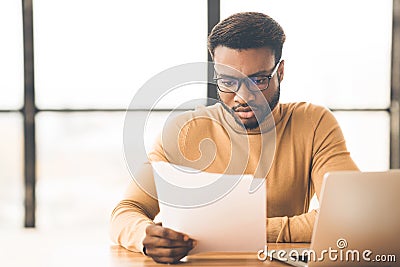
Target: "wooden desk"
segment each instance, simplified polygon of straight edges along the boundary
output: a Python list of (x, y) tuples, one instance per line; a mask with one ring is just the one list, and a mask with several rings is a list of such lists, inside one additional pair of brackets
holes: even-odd
[[(278, 261), (271, 261), (267, 260), (264, 262), (258, 261), (256, 253), (214, 253), (209, 253), (205, 254), (195, 255), (188, 257), (187, 261), (176, 266), (243, 266), (290, 266)], [(164, 265), (155, 263), (151, 258), (143, 256), (139, 253), (133, 253), (119, 246), (112, 246), (110, 249), (112, 261), (112, 267), (133, 266), (162, 266)], [(269, 249), (274, 249), (276, 250), (290, 248), (297, 248), (301, 247), (305, 248), (309, 247), (309, 244), (301, 243), (288, 243), (284, 244), (269, 244)], [(166, 265), (170, 267), (174, 265)]]
[[(257, 259), (256, 253), (244, 254), (213, 253), (196, 255), (188, 257), (188, 261), (182, 264), (174, 265), (157, 264), (150, 258), (138, 253), (131, 252), (119, 246), (111, 245), (105, 230), (91, 233), (88, 231), (68, 232), (64, 231), (46, 232), (35, 230), (25, 230), (20, 232), (10, 232), (4, 231), (0, 232), (0, 266), (26, 267), (86, 267), (90, 266), (101, 267), (126, 267), (149, 266), (262, 266), (289, 266), (285, 264), (277, 261), (268, 261), (262, 262)], [(298, 247), (308, 247), (310, 244), (295, 244), (270, 244), (268, 249), (280, 249)]]

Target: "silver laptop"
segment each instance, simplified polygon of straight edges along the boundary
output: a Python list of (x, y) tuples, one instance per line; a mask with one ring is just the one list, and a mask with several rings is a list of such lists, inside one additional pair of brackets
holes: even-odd
[(392, 170), (385, 172), (366, 172), (346, 171), (329, 173), (325, 175), (320, 200), (320, 210), (315, 223), (310, 249), (287, 249), (280, 253), (267, 254), (274, 259), (282, 261), (294, 266), (400, 266), (400, 170)]

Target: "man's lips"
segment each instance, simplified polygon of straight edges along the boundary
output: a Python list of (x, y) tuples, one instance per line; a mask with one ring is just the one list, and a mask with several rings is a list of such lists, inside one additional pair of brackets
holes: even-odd
[(254, 117), (254, 112), (250, 110), (251, 111), (236, 111), (236, 115), (237, 114), (239, 118), (244, 119), (248, 119)]
[(254, 114), (255, 108), (245, 107), (239, 107), (233, 110), (235, 111), (235, 112), (239, 118), (243, 119), (247, 119), (251, 118), (255, 116)]

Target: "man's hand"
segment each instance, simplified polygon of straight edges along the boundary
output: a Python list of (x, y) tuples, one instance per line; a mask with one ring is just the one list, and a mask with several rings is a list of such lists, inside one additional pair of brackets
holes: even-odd
[(155, 261), (159, 263), (177, 263), (181, 259), (187, 255), (190, 250), (194, 248), (195, 244), (195, 240), (191, 239), (186, 235), (161, 226), (161, 224), (154, 224), (156, 225), (151, 225), (146, 228), (146, 236), (143, 241), (145, 253), (149, 256)]

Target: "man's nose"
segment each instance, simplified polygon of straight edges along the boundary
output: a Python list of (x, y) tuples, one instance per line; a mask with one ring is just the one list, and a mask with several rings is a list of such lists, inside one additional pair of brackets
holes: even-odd
[[(240, 85), (239, 89), (238, 90), (235, 94), (234, 101), (240, 103), (246, 103), (251, 101), (255, 99), (255, 92), (251, 91), (250, 91), (249, 87), (252, 86), (256, 86), (250, 82), (252, 81), (243, 80), (243, 81)], [(252, 88), (253, 90), (255, 89), (253, 88)]]

